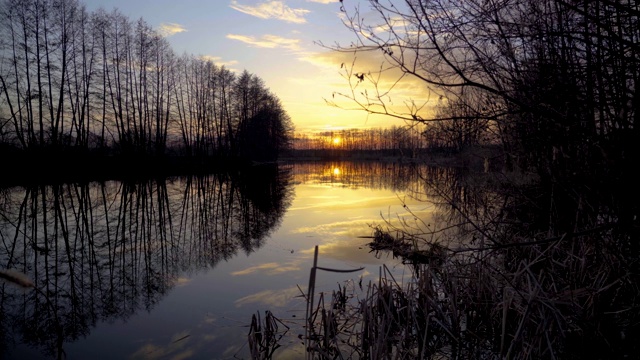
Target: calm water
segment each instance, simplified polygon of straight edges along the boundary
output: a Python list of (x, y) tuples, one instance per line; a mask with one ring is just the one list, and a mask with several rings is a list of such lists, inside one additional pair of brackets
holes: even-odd
[(300, 294), (306, 290), (315, 245), (319, 245), (319, 266), (341, 269), (366, 268), (351, 274), (318, 273), (316, 292), (337, 290), (338, 284), (366, 282), (375, 278), (383, 262), (399, 273), (406, 271), (399, 261), (388, 257), (377, 258), (366, 245), (374, 224), (383, 224), (383, 217), (396, 222), (429, 219), (434, 209), (430, 203), (415, 200), (412, 195), (421, 193), (420, 169), (406, 165), (374, 163), (313, 163), (258, 169), (241, 174), (169, 179), (162, 181), (117, 182), (19, 187), (3, 190), (0, 199), (0, 267), (19, 270), (33, 280), (36, 289), (24, 290), (13, 284), (0, 281), (0, 347), (4, 359), (56, 358), (81, 359), (201, 359), (250, 358), (246, 340), (251, 316), (270, 310), (290, 328), (277, 358), (302, 358), (303, 348), (297, 335), (302, 333), (305, 304)]

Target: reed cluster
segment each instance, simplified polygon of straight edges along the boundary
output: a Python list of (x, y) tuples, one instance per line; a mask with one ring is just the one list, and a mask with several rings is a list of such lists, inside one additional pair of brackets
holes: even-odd
[[(547, 359), (622, 358), (638, 354), (638, 322), (640, 315), (638, 280), (635, 269), (639, 264), (620, 258), (624, 250), (613, 244), (611, 231), (594, 231), (535, 241), (520, 241), (507, 244), (458, 249), (436, 247), (439, 261), (419, 262), (408, 260), (410, 275), (397, 279), (386, 266), (381, 267), (378, 279), (365, 285), (348, 282), (334, 290), (329, 300), (328, 293), (319, 293), (308, 312), (305, 342), (308, 359)], [(380, 249), (380, 241), (392, 241), (388, 233), (378, 232), (371, 244), (375, 252), (407, 248), (401, 244), (395, 244), (389, 249)]]

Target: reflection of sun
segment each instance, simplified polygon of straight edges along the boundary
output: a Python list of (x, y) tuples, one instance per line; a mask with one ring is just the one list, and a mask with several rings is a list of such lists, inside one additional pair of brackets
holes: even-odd
[(336, 137), (336, 139), (335, 137), (332, 141), (334, 146), (335, 144), (336, 146), (340, 144), (341, 140), (342, 139)]
[(333, 174), (335, 175), (339, 175), (341, 174), (341, 170), (340, 169), (336, 167), (336, 168), (333, 169)]

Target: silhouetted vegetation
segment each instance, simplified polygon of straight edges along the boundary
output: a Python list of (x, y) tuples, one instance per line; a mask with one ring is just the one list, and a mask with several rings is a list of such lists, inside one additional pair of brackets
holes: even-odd
[[(212, 163), (220, 159), (232, 158), (270, 160), (277, 158), (278, 153), (289, 146), (293, 125), (276, 96), (271, 93), (260, 78), (246, 71), (238, 74), (205, 58), (175, 54), (164, 37), (142, 20), (132, 21), (116, 10), (109, 13), (103, 10), (90, 13), (76, 0), (45, 1), (39, 0), (3, 0), (0, 5), (0, 156), (7, 158), (19, 156), (24, 164), (45, 157), (48, 170), (58, 172), (58, 164), (67, 162), (82, 168), (90, 161), (97, 161), (115, 171), (119, 165), (134, 167), (140, 164), (168, 167), (173, 164), (167, 157), (186, 157), (188, 163)], [(24, 167), (33, 168), (45, 164), (35, 164)], [(74, 167), (68, 166), (61, 170), (71, 171)]]
[[(354, 89), (352, 93), (334, 95), (338, 98), (348, 98), (368, 113), (383, 114), (427, 125), (426, 133), (432, 141), (450, 143), (459, 148), (483, 142), (501, 144), (508, 166), (534, 171), (545, 182), (564, 186), (605, 187), (612, 179), (629, 178), (628, 167), (639, 158), (636, 143), (639, 138), (636, 122), (640, 102), (637, 95), (639, 44), (638, 10), (633, 2), (617, 1), (571, 3), (560, 0), (491, 2), (477, 1), (459, 3), (447, 0), (431, 1), (369, 1), (368, 17), (363, 16), (363, 10), (344, 4), (345, 24), (353, 32), (355, 40), (348, 46), (334, 46), (334, 50), (357, 55), (361, 52), (376, 51), (385, 58), (384, 72), (355, 73), (357, 64), (342, 67)], [(392, 106), (393, 88), (384, 86), (411, 77), (432, 91), (431, 100), (439, 99), (434, 113), (408, 99), (401, 99), (407, 106)], [(378, 91), (357, 90), (366, 85)], [(399, 74), (397, 79), (379, 78)], [(576, 181), (593, 181), (578, 185)]]
[(485, 162), (491, 168), (502, 168), (500, 145), (490, 141), (481, 141), (477, 139), (466, 142), (462, 145), (452, 141), (447, 137), (438, 135), (434, 137), (433, 127), (422, 124), (415, 124), (404, 127), (392, 126), (388, 128), (354, 129), (346, 129), (313, 133), (298, 134), (294, 135), (292, 148), (284, 153), (282, 158), (286, 160), (336, 160), (402, 162), (428, 163), (432, 165), (467, 166), (483, 167)]
[[(316, 310), (308, 348), (313, 358), (393, 358), (536, 359), (625, 358), (637, 356), (640, 336), (640, 288), (640, 218), (638, 178), (633, 169), (638, 161), (640, 98), (637, 91), (640, 71), (640, 14), (636, 1), (599, 1), (569, 2), (562, 0), (526, 1), (386, 1), (370, 0), (367, 12), (341, 1), (346, 26), (353, 31), (355, 40), (348, 46), (334, 46), (334, 50), (357, 55), (373, 51), (384, 57), (383, 72), (342, 65), (353, 92), (333, 96), (347, 98), (368, 113), (387, 115), (427, 125), (426, 134), (461, 150), (482, 142), (499, 144), (502, 149), (503, 172), (433, 169), (423, 174), (426, 191), (414, 195), (438, 206), (438, 216), (447, 220), (443, 225), (419, 217), (374, 228), (373, 250), (387, 249), (406, 260), (414, 272), (411, 281), (396, 281), (386, 270), (377, 282), (369, 285), (364, 299), (352, 299), (338, 291), (331, 302)], [(394, 107), (391, 101), (395, 85), (411, 77), (430, 89), (439, 103), (432, 113), (410, 99), (401, 99), (407, 108)], [(395, 71), (397, 79), (384, 78)]]

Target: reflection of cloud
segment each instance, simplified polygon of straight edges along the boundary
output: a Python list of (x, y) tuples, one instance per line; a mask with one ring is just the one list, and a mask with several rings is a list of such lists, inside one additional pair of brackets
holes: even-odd
[(293, 271), (299, 271), (300, 267), (295, 264), (287, 264), (285, 265), (277, 263), (267, 263), (256, 266), (250, 267), (246, 269), (238, 271), (233, 272), (230, 274), (234, 276), (247, 275), (256, 272), (260, 271), (271, 270), (266, 272), (269, 275), (273, 275)]
[(291, 299), (301, 295), (299, 287), (292, 287), (292, 288), (277, 290), (265, 290), (239, 299), (235, 301), (237, 307), (253, 303), (261, 303), (264, 305), (275, 307), (283, 307), (287, 305)]
[(235, 34), (229, 34), (226, 36), (228, 39), (237, 40), (243, 42), (247, 44), (262, 48), (283, 48), (291, 50), (299, 50), (299, 44), (298, 46), (300, 40), (296, 39), (286, 38), (274, 35), (265, 34), (258, 38), (252, 36), (248, 36)]
[(153, 344), (145, 344), (129, 357), (132, 359), (161, 359), (159, 358), (168, 359), (185, 359), (193, 357), (195, 354), (194, 350), (186, 348), (189, 340), (190, 334), (184, 331), (174, 335), (171, 340), (170, 343), (165, 346), (160, 346)]
[(207, 342), (211, 342), (218, 338), (219, 337), (215, 334), (206, 334), (202, 336), (203, 341)]
[(279, 360), (296, 360), (305, 358), (306, 353), (304, 344), (295, 342), (297, 343), (292, 344), (288, 344), (285, 349), (285, 347), (280, 347), (277, 352), (275, 357)]
[(164, 23), (159, 26), (158, 31), (163, 37), (167, 37), (173, 35), (177, 33), (186, 32), (187, 30), (182, 25), (174, 23)]
[(183, 286), (189, 284), (191, 281), (191, 279), (182, 277), (179, 277), (174, 280), (174, 285), (177, 286)]
[(243, 5), (239, 4), (237, 0), (232, 0), (230, 6), (232, 8), (249, 15), (264, 19), (269, 19), (271, 18), (294, 23), (306, 23), (305, 15), (311, 11), (304, 9), (295, 9), (288, 7), (283, 1), (266, 1), (255, 6)]
[[(390, 200), (394, 201), (396, 197), (388, 196), (382, 197), (366, 197), (350, 199), (343, 197), (333, 201), (317, 202), (306, 204), (302, 204), (296, 207), (291, 207), (288, 211), (311, 209), (315, 208), (334, 209), (344, 210), (349, 209), (360, 209), (365, 206), (370, 207), (378, 207), (383, 208), (388, 207)], [(324, 199), (331, 200), (330, 196)], [(319, 196), (318, 199), (322, 199)]]
[(407, 226), (424, 231), (432, 230), (437, 228), (437, 224), (434, 218), (434, 210), (429, 208), (417, 211), (411, 213), (407, 212), (399, 212), (380, 214), (380, 217), (372, 218), (358, 217), (348, 221), (340, 221), (310, 226), (301, 226), (291, 230), (291, 234), (322, 234), (328, 239), (340, 237), (343, 238), (357, 238), (360, 236), (369, 236), (373, 231), (372, 226), (379, 225), (401, 228)]
[[(355, 268), (359, 267), (362, 264), (380, 264), (383, 262), (370, 254), (370, 248), (366, 245), (371, 239), (356, 239), (352, 241), (346, 241), (343, 239), (336, 240), (325, 242), (319, 245), (319, 252), (321, 256), (341, 261), (352, 264), (359, 264)], [(307, 255), (313, 255), (315, 248), (310, 248), (299, 252)], [(363, 271), (362, 276), (367, 275)]]
[(361, 236), (363, 228), (368, 228), (372, 221), (369, 219), (361, 219), (363, 218), (349, 221), (334, 222), (313, 226), (299, 227), (290, 231), (294, 234), (303, 234), (307, 233), (316, 234), (330, 234), (338, 236), (346, 236), (350, 235)]
[(212, 324), (216, 322), (217, 320), (215, 316), (211, 314), (206, 314), (206, 315), (203, 322), (206, 324)]
[(235, 355), (239, 353), (239, 352), (242, 348), (242, 346), (236, 345), (231, 345), (227, 347), (223, 353), (224, 358), (237, 358)]

